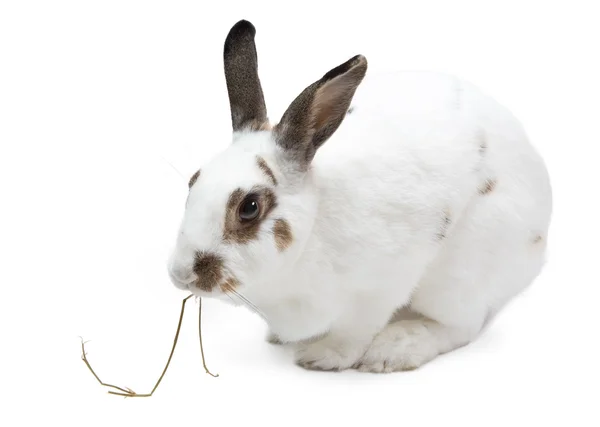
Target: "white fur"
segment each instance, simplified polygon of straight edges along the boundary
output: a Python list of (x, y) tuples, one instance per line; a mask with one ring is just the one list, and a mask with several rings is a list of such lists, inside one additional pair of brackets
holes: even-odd
[[(343, 369), (354, 367), (364, 371), (383, 372), (415, 368), (442, 354), (469, 343), (477, 337), (487, 319), (534, 280), (543, 266), (553, 198), (545, 166), (519, 124), (505, 109), (471, 85), (449, 76), (432, 73), (405, 72), (377, 75), (368, 73), (354, 96), (353, 109), (333, 136), (318, 150), (308, 174), (296, 176), (284, 162), (270, 132), (239, 133), (229, 148), (202, 168), (202, 174), (190, 194), (178, 241), (169, 266), (176, 284), (186, 290), (194, 252), (206, 249), (224, 255), (227, 269), (241, 281), (240, 291), (264, 313), (273, 335), (296, 346), (297, 363), (315, 369)], [(270, 182), (256, 165), (255, 155), (264, 156), (280, 183), (275, 189), (278, 205), (262, 228), (258, 241), (245, 245), (230, 245), (221, 240), (226, 202), (232, 190)], [(288, 220), (295, 240), (290, 248), (280, 254), (275, 246), (271, 229), (276, 217)], [(394, 314), (404, 306), (421, 315), (417, 319), (393, 321)], [(489, 178), (498, 182), (492, 192), (483, 195), (478, 192)], [(439, 239), (446, 214), (451, 220), (445, 239)], [(229, 301), (219, 293), (192, 292)]]

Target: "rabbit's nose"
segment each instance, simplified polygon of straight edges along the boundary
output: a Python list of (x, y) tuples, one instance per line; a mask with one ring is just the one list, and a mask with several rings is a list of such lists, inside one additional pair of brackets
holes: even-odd
[(197, 279), (195, 274), (190, 269), (180, 266), (173, 265), (168, 268), (169, 275), (171, 279), (175, 286), (181, 289), (187, 289), (189, 285)]

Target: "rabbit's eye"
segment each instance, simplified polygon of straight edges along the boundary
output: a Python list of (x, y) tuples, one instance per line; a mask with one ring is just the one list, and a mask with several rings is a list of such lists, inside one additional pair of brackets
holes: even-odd
[(259, 212), (259, 204), (257, 198), (252, 197), (245, 200), (241, 205), (239, 211), (239, 216), (242, 221), (249, 221), (253, 220), (258, 216)]

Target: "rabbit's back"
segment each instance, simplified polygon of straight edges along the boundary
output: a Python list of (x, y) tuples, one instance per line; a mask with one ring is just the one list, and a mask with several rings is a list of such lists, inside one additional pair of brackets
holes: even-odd
[[(376, 198), (378, 194), (388, 203), (412, 204), (414, 209), (424, 206), (440, 209), (449, 208), (458, 216), (469, 202), (484, 194), (501, 194), (531, 210), (533, 222), (546, 221), (553, 201), (546, 165), (530, 142), (520, 122), (503, 106), (471, 84), (450, 75), (430, 72), (399, 72), (368, 75), (355, 95), (350, 111), (338, 130), (317, 154), (313, 167), (318, 185), (324, 193), (339, 192), (340, 199), (346, 190), (351, 195), (365, 191), (365, 197)], [(380, 205), (385, 210), (386, 202)]]
[[(342, 280), (360, 286), (370, 286), (369, 278), (377, 271), (384, 282), (394, 283), (384, 277), (423, 278), (437, 283), (438, 279), (431, 269), (437, 269), (441, 278), (464, 271), (473, 273), (465, 281), (476, 282), (491, 271), (523, 271), (522, 278), (498, 274), (496, 281), (489, 281), (486, 297), (499, 301), (531, 279), (541, 268), (552, 202), (549, 180), (544, 163), (530, 143), (518, 120), (505, 108), (470, 84), (448, 75), (424, 72), (404, 72), (368, 76), (357, 92), (350, 111), (340, 128), (321, 149), (314, 161), (313, 176), (320, 193), (320, 209), (315, 227), (316, 241), (334, 250), (329, 258), (334, 270), (348, 272)], [(461, 256), (478, 262), (480, 267), (472, 268), (460, 262)], [(452, 257), (444, 249), (452, 247)]]

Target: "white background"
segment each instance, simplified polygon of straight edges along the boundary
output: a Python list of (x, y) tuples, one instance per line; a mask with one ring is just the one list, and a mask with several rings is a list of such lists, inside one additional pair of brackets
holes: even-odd
[[(549, 422), (577, 426), (600, 425), (597, 414), (599, 295), (598, 253), (600, 106), (599, 25), (593, 1), (455, 1), (335, 2), (239, 2), (123, 1), (22, 1), (2, 1), (0, 8), (0, 223), (1, 277), (0, 424), (7, 426), (37, 425), (118, 426), (165, 425), (407, 425), (543, 425)], [(413, 372), (382, 375), (310, 372), (294, 366), (291, 355), (264, 342), (265, 324), (250, 312), (204, 301), (204, 344), (209, 367), (221, 375), (215, 379), (205, 374), (200, 363), (197, 335), (197, 303), (189, 304), (174, 361), (155, 395), (148, 399), (124, 399), (106, 394), (80, 360), (80, 334), (88, 341), (88, 357), (103, 380), (149, 392), (167, 360), (183, 295), (166, 278), (166, 260), (183, 210), (189, 176), (215, 153), (228, 145), (231, 131), (222, 64), (222, 45), (230, 26), (243, 17), (256, 25), (260, 72), (270, 115), (275, 121), (299, 92), (331, 68), (360, 52), (368, 58), (371, 72), (399, 69), (423, 69), (450, 72), (471, 81), (509, 107), (521, 119), (547, 163), (553, 183), (555, 205), (547, 267), (533, 286), (510, 305), (478, 341)]]

